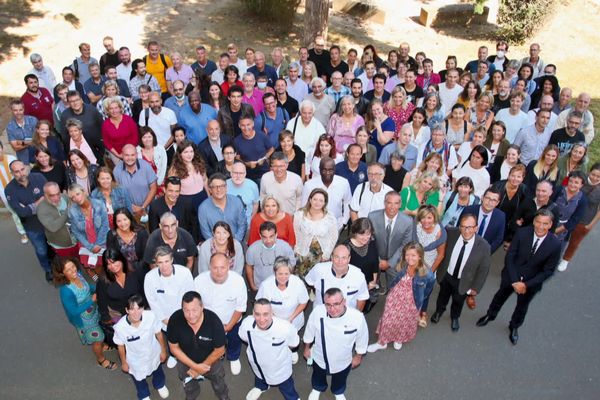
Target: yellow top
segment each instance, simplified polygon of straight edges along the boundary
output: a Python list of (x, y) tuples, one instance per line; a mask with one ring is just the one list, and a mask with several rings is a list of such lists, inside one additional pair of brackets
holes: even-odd
[[(155, 77), (159, 85), (162, 93), (167, 92), (167, 85), (165, 76), (166, 72), (166, 69), (161, 59), (160, 54), (155, 61), (151, 59), (148, 54), (146, 57), (146, 71)], [(168, 55), (164, 55), (167, 64), (167, 68), (173, 66), (173, 63)]]

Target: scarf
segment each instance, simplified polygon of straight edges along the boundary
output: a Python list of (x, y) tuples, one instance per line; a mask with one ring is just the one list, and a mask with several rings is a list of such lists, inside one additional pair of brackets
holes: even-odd
[(434, 149), (433, 145), (431, 140), (428, 141), (424, 149), (422, 157), (423, 161), (431, 152), (436, 152), (442, 156), (443, 161), (445, 170), (448, 166), (448, 164), (450, 153), (450, 146), (447, 140), (445, 138), (441, 149), (439, 150)]

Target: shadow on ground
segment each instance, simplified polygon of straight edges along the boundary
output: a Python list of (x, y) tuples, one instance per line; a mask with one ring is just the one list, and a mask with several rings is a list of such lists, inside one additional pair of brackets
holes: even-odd
[(30, 19), (44, 17), (43, 13), (33, 10), (33, 4), (37, 1), (33, 0), (2, 0), (0, 3), (0, 63), (6, 60), (13, 51), (22, 51), (25, 56), (31, 50), (25, 45), (35, 37), (26, 35), (21, 35), (9, 32), (9, 28), (16, 28), (25, 25)]

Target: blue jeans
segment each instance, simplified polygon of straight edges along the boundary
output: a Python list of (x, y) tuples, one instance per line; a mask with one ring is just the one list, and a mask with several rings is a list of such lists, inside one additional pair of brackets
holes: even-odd
[(48, 255), (48, 247), (46, 239), (44, 232), (36, 231), (26, 230), (26, 234), (34, 248), (35, 253), (42, 268), (47, 272), (51, 272), (50, 261)]
[[(277, 384), (278, 388), (282, 395), (285, 400), (296, 400), (301, 399), (297, 392), (294, 386), (293, 376), (291, 375), (288, 379), (278, 385)], [(255, 375), (255, 387), (265, 392), (269, 387), (267, 383)]]
[[(132, 380), (133, 380), (136, 388), (137, 394), (138, 399), (141, 400), (145, 398), (150, 396), (149, 386), (146, 379), (139, 381), (132, 376)], [(164, 387), (166, 380), (164, 372), (160, 364), (157, 369), (152, 373), (152, 384), (155, 389), (160, 389)]]
[(226, 334), (226, 359), (230, 361), (239, 360), (241, 352), (241, 347), (242, 343), (238, 333), (240, 325), (241, 325), (241, 321), (236, 323), (234, 327)]
[[(347, 368), (337, 373), (331, 374), (331, 392), (335, 395), (339, 395), (344, 393), (346, 389), (347, 378), (351, 370), (351, 364)], [(327, 371), (319, 367), (317, 363), (313, 363), (313, 370), (311, 380), (312, 388), (320, 392), (324, 392), (328, 387), (326, 378), (327, 374)]]
[(424, 296), (422, 305), (420, 309), (421, 312), (427, 312), (428, 305), (430, 296), (432, 292), (435, 285), (436, 280), (435, 275), (431, 274), (431, 278), (427, 280), (424, 292)]

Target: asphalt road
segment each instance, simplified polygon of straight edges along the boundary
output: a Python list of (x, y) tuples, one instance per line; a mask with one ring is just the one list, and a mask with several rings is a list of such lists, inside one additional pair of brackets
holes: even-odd
[[(496, 320), (483, 328), (476, 327), (475, 322), (484, 312), (498, 286), (503, 254), (495, 254), (492, 270), (474, 311), (464, 309), (459, 333), (451, 333), (448, 312), (443, 317), (439, 324), (420, 329), (414, 341), (407, 344), (398, 352), (391, 347), (365, 358), (361, 367), (350, 374), (347, 399), (533, 399), (596, 399), (600, 390), (600, 347), (597, 342), (600, 329), (600, 305), (595, 295), (600, 281), (600, 250), (596, 247), (600, 240), (600, 233), (597, 228), (585, 242), (567, 272), (555, 274), (532, 303), (516, 347), (508, 341), (508, 323), (514, 304), (514, 297), (509, 300)], [(57, 290), (46, 282), (30, 245), (21, 245), (11, 220), (4, 215), (0, 217), (0, 246), (2, 278), (0, 282), (0, 338), (0, 399), (136, 399), (134, 387), (127, 376), (119, 371), (107, 371), (97, 367), (91, 349), (81, 346), (73, 327), (68, 323), (60, 303)], [(253, 377), (243, 352), (242, 375), (235, 377), (226, 372), (232, 400), (243, 399), (253, 384)], [(305, 400), (310, 390), (310, 371), (302, 360), (293, 368), (296, 387)], [(173, 370), (167, 370), (167, 382), (172, 398), (183, 399), (183, 389)], [(372, 342), (375, 338), (374, 328), (383, 306), (381, 301), (368, 317)], [(201, 399), (215, 399), (209, 384), (203, 383)], [(260, 399), (281, 399), (280, 393), (272, 388)], [(437, 297), (437, 287), (430, 303), (430, 313)], [(320, 399), (333, 399), (332, 393), (326, 393)], [(119, 357), (113, 352), (107, 356), (116, 361)], [(157, 392), (152, 392), (152, 398), (159, 399)]]

